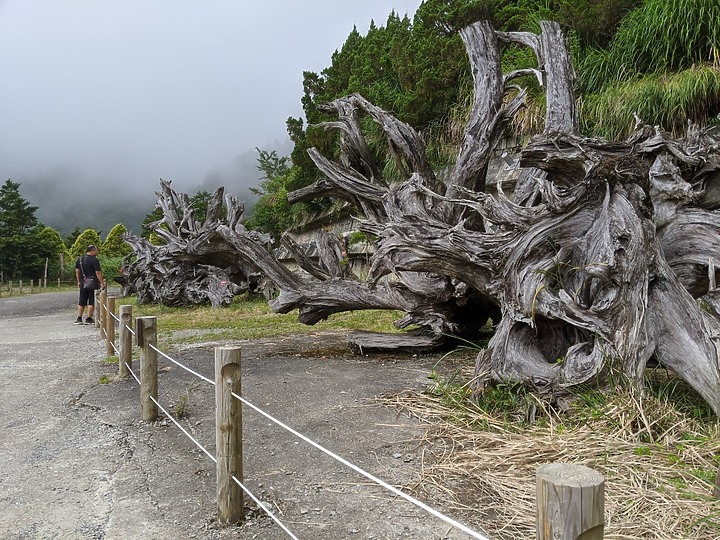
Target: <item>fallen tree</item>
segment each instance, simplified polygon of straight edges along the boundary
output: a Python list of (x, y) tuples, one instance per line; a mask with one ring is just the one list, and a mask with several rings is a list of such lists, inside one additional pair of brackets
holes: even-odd
[[(128, 233), (122, 238), (132, 246), (133, 252), (127, 259), (122, 269), (123, 294), (136, 294), (138, 303), (157, 303), (169, 306), (182, 306), (209, 303), (215, 307), (229, 304), (236, 295), (247, 291), (258, 292), (263, 285), (262, 275), (255, 265), (229, 256), (227, 260), (214, 259), (211, 264), (204, 264), (196, 259), (188, 250), (194, 240), (206, 230), (214, 228), (222, 215), (224, 190), (219, 188), (209, 202), (206, 217), (202, 223), (194, 219), (194, 211), (187, 195), (175, 193), (169, 182), (161, 181), (162, 192), (156, 192), (158, 199), (157, 205), (163, 210), (163, 218), (147, 226), (163, 241), (157, 246), (143, 238)], [(240, 231), (246, 231), (240, 222), (244, 207), (234, 196), (227, 196), (228, 205), (234, 209), (227, 219)], [(272, 241), (268, 236), (257, 233), (248, 233), (248, 239), (262, 246), (268, 245)]]
[[(437, 339), (449, 335), (471, 337), (492, 317), (497, 331), (477, 361), (477, 390), (491, 381), (520, 381), (550, 394), (581, 384), (602, 384), (611, 373), (623, 372), (632, 386), (642, 389), (644, 371), (651, 357), (686, 380), (716, 411), (720, 413), (720, 369), (717, 346), (720, 332), (714, 256), (720, 246), (720, 140), (710, 132), (693, 126), (678, 140), (639, 122), (635, 133), (628, 141), (612, 142), (580, 136), (573, 92), (573, 70), (558, 24), (543, 22), (541, 35), (496, 32), (484, 21), (461, 31), (471, 64), (475, 87), (474, 105), (454, 168), (440, 180), (426, 158), (423, 140), (412, 128), (355, 94), (323, 106), (338, 119), (322, 126), (340, 132), (341, 159), (334, 163), (312, 148), (309, 154), (326, 179), (289, 195), (291, 201), (328, 195), (346, 201), (357, 210), (361, 230), (377, 238), (366, 281), (347, 272), (339, 239), (326, 233), (318, 237), (319, 260), (310, 260), (287, 238), (282, 239), (304, 272), (292, 272), (275, 260), (267, 247), (239, 224), (237, 201), (228, 198), (228, 220), (221, 220), (219, 209), (200, 227), (188, 227), (176, 204), (183, 200), (165, 184), (160, 203), (167, 211), (159, 227), (167, 243), (165, 258), (226, 268), (252, 268), (273, 282), (280, 293), (269, 302), (278, 313), (298, 309), (300, 321), (311, 325), (339, 311), (374, 308), (403, 310), (406, 314), (397, 326), (416, 325)], [(545, 130), (527, 144), (520, 155), (521, 176), (511, 196), (504, 193), (500, 182), (494, 195), (486, 190), (488, 162), (508, 123), (525, 101), (525, 92), (513, 84), (517, 77), (534, 74), (544, 87), (547, 101)], [(408, 169), (407, 181), (392, 184), (384, 179), (361, 130), (361, 117), (368, 117), (380, 126), (394, 155)], [(530, 46), (537, 56), (539, 69), (501, 74), (499, 48), (503, 40)]]

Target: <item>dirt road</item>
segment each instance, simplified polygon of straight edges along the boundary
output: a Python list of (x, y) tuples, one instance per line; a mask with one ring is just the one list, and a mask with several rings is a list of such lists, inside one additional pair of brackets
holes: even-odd
[[(104, 347), (94, 327), (73, 325), (75, 293), (44, 293), (0, 299), (0, 391), (4, 412), (0, 425), (0, 539), (121, 539), (236, 538), (279, 539), (289, 537), (250, 501), (248, 518), (240, 527), (220, 528), (216, 523), (214, 463), (167, 418), (150, 425), (139, 420), (139, 388), (134, 380), (114, 380), (118, 365), (106, 361)], [(244, 397), (277, 418), (365, 470), (396, 486), (412, 486), (420, 479), (423, 425), (377, 403), (374, 397), (424, 387), (434, 358), (360, 358), (342, 354), (343, 335), (320, 334), (242, 343)], [(245, 484), (301, 539), (458, 539), (470, 537), (382, 489), (251, 411), (244, 412)], [(170, 412), (182, 411), (181, 424), (214, 455), (214, 388), (160, 357), (159, 401)], [(213, 378), (213, 343), (167, 351), (171, 356), (207, 377)], [(442, 511), (443, 501), (427, 501)]]

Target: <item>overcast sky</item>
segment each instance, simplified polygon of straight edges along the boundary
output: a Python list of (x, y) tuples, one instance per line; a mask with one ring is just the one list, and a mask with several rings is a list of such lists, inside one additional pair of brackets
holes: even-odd
[[(187, 190), (225, 180), (239, 172), (238, 161), (256, 146), (265, 149), (288, 142), (284, 122), (290, 116), (301, 116), (302, 71), (320, 71), (329, 65), (332, 53), (341, 46), (354, 25), (364, 35), (371, 19), (383, 26), (391, 10), (412, 16), (421, 0), (206, 0), (0, 0), (0, 181), (10, 178), (22, 184), (20, 191), (38, 197), (36, 186), (52, 182), (77, 193), (76, 183), (96, 185), (105, 197), (122, 187), (155, 192), (160, 177), (171, 180), (178, 189)], [(53, 205), (66, 204), (54, 198)]]

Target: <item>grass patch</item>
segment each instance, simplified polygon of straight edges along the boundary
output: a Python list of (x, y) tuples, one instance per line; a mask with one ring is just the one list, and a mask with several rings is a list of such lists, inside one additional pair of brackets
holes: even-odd
[[(160, 336), (175, 343), (187, 343), (212, 340), (241, 340), (334, 330), (352, 330), (359, 329), (381, 332), (399, 332), (393, 325), (394, 321), (402, 317), (402, 313), (398, 311), (376, 310), (369, 310), (338, 313), (311, 327), (297, 322), (297, 311), (286, 314), (274, 314), (263, 297), (242, 295), (235, 298), (231, 304), (224, 307), (196, 306), (176, 308), (159, 305), (137, 305), (135, 297), (123, 298), (118, 304), (133, 304), (133, 316), (156, 316), (158, 320), (158, 329)], [(182, 334), (190, 330), (192, 334)]]
[(17, 282), (13, 283), (12, 288), (6, 283), (0, 286), (0, 298), (14, 297), (23, 295), (54, 292), (60, 292), (77, 291), (77, 286), (65, 285), (58, 287), (56, 283), (49, 282), (47, 287), (41, 287), (36, 284), (31, 289), (30, 282), (23, 282), (22, 292), (19, 288)]
[(188, 408), (189, 404), (190, 390), (191, 389), (187, 388), (182, 392), (180, 393), (177, 400), (174, 405), (175, 416), (177, 420), (187, 416), (188, 416), (189, 412)]

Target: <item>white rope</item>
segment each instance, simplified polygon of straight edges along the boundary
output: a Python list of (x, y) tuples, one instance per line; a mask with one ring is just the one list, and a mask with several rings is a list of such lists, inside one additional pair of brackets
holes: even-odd
[(234, 475), (232, 478), (243, 490), (247, 494), (251, 497), (253, 501), (275, 521), (289, 536), (295, 540), (299, 540), (276, 516), (265, 507), (260, 500), (258, 500)]
[(131, 334), (131, 335), (135, 336), (135, 331), (131, 330), (133, 329), (129, 327), (131, 326), (125, 325), (125, 327)]
[[(238, 394), (231, 392), (232, 396), (284, 429), (327, 455), (377, 484), (394, 493), (414, 505), (424, 510), (434, 516), (444, 521), (453, 527), (479, 540), (488, 540), (490, 539), (474, 531), (465, 525), (447, 516), (360, 468), (308, 438), (285, 424), (251, 403)], [(198, 446), (213, 462), (217, 463), (216, 459), (165, 410), (151, 395), (151, 399), (170, 420)], [(254, 495), (233, 476), (233, 478), (244, 491), (288, 534), (293, 538), (297, 539)], [(149, 343), (149, 347), (165, 358), (192, 374), (215, 386), (215, 382), (183, 365), (154, 346)], [(130, 370), (134, 378), (140, 383), (134, 373)]]
[(216, 458), (205, 449), (195, 438), (176, 421), (174, 417), (165, 410), (158, 402), (154, 397), (150, 396), (150, 398), (167, 417), (199, 448), (215, 463), (217, 463)]
[(118, 348), (116, 347), (115, 343), (111, 341), (110, 343), (114, 351), (118, 357), (120, 356), (120, 352)]
[[(149, 397), (165, 415), (169, 419), (201, 450), (215, 463), (217, 464), (217, 459), (206, 449), (185, 429), (184, 429), (176, 419), (162, 407), (156, 399), (151, 396)], [(286, 526), (258, 500), (256, 496), (247, 488), (233, 475), (232, 478), (256, 503), (261, 508), (287, 533), (295, 540), (299, 540), (292, 532), (288, 530)]]
[(345, 465), (361, 475), (396, 494), (409, 502), (422, 509), (452, 526), (479, 540), (489, 540), (488, 538), (432, 508), (424, 503), (408, 495), (397, 488), (383, 481), (346, 460), (296, 431), (257, 407), (236, 393), (232, 392), (231, 394), (240, 401), (265, 417), (327, 455)]
[(127, 369), (133, 377), (137, 382), (140, 386), (141, 382), (139, 378), (138, 378), (126, 361), (125, 363), (124, 363)]
[(119, 323), (121, 322), (120, 318), (119, 318), (113, 313), (111, 312), (109, 313), (113, 319)]
[(151, 344), (149, 344), (149, 347), (165, 358), (172, 362), (183, 369), (201, 379), (213, 385), (215, 385), (214, 381), (196, 372), (172, 358)]

